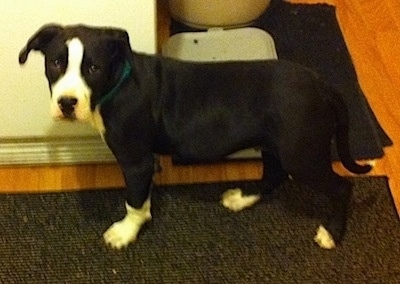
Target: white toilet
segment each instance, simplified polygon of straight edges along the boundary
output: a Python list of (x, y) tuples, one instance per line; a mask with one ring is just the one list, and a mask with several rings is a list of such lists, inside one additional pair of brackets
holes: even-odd
[(222, 27), (241, 27), (249, 25), (256, 19), (263, 14), (270, 4), (271, 0), (168, 0), (168, 6), (172, 17), (177, 20), (189, 26), (199, 28)]

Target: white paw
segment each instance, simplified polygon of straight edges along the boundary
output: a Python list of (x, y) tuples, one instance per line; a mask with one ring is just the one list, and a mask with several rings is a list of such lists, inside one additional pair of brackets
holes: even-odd
[(317, 230), (317, 233), (315, 237), (314, 236), (314, 240), (321, 248), (326, 249), (333, 249), (337, 246), (336, 245), (330, 233), (329, 233), (321, 224)]
[(260, 194), (254, 195), (243, 196), (242, 190), (240, 188), (236, 188), (234, 189), (230, 189), (223, 193), (221, 202), (224, 207), (227, 208), (232, 211), (237, 212), (249, 207), (250, 207), (260, 200), (261, 196)]
[(120, 221), (114, 223), (103, 235), (105, 242), (113, 248), (116, 249), (120, 249), (127, 246), (130, 243), (135, 241), (139, 232), (140, 228), (141, 227), (136, 224), (132, 220), (131, 221), (127, 215), (125, 218)]
[(151, 219), (150, 204), (150, 197), (143, 205), (141, 209), (136, 209), (126, 204), (126, 208), (127, 212), (125, 218), (113, 224), (103, 235), (105, 242), (113, 248), (118, 249), (125, 247), (136, 240), (138, 234), (143, 224)]

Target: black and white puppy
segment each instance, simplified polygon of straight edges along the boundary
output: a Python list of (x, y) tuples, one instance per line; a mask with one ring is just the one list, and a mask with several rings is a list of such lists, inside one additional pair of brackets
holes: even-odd
[[(351, 197), (351, 184), (331, 169), (331, 142), (335, 135), (339, 157), (346, 168), (355, 173), (367, 173), (371, 167), (356, 164), (349, 154), (348, 134), (349, 122), (346, 107), (339, 93), (322, 82), (315, 73), (294, 63), (278, 60), (244, 62), (200, 63), (184, 62), (162, 57), (135, 53), (131, 50), (127, 33), (121, 29), (88, 27), (83, 25), (67, 26), (49, 24), (39, 29), (30, 39), (19, 55), (20, 64), (25, 63), (31, 50), (41, 51), (45, 57), (45, 70), (51, 92), (51, 113), (54, 118), (89, 121), (97, 128), (121, 166), (127, 186), (126, 215), (124, 219), (113, 224), (104, 234), (105, 241), (114, 248), (119, 249), (135, 241), (142, 225), (151, 219), (150, 206), (150, 190), (154, 168), (154, 154), (167, 154), (195, 162), (211, 162), (216, 161), (240, 149), (258, 147), (262, 149), (264, 191), (274, 188), (290, 176), (296, 181), (304, 183), (330, 198), (333, 211), (322, 219), (315, 240), (322, 248), (331, 249), (342, 239), (346, 225), (347, 206)], [(250, 206), (259, 200), (260, 193), (246, 192), (236, 189), (224, 193), (222, 204), (233, 211), (238, 211)]]

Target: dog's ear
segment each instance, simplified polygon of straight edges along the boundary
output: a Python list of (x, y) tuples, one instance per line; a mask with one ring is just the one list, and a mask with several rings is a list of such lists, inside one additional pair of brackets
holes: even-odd
[(129, 36), (126, 30), (121, 29), (117, 28), (108, 28), (103, 30), (103, 32), (105, 36), (111, 39), (120, 40), (124, 41), (129, 43)]
[(20, 51), (19, 56), (19, 63), (23, 65), (26, 61), (31, 50), (38, 50), (43, 52), (43, 50), (48, 43), (63, 30), (63, 27), (59, 25), (55, 24), (48, 24), (39, 29), (28, 41), (26, 46)]
[(121, 58), (128, 59), (131, 57), (132, 50), (131, 49), (128, 33), (124, 30), (120, 29), (108, 29), (105, 31), (107, 44), (110, 54), (110, 56), (115, 57)]

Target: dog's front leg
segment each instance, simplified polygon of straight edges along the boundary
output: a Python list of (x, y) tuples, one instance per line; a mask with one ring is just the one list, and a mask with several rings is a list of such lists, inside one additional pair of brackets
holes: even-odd
[(150, 209), (151, 205), (150, 196), (150, 190), (154, 168), (154, 160), (152, 155), (148, 155), (148, 157), (144, 158), (139, 165), (131, 165), (121, 164), (127, 186), (126, 213), (125, 217), (121, 220), (113, 224), (103, 235), (105, 242), (113, 248), (118, 249), (125, 247), (130, 243), (135, 241), (142, 225), (151, 219), (151, 214)]

